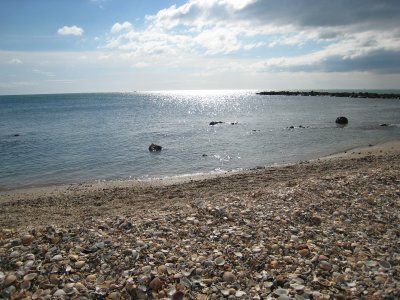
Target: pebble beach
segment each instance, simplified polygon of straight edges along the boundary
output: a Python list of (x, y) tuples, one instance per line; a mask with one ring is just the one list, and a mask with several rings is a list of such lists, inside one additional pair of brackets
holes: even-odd
[(400, 145), (399, 141), (347, 151), (327, 158), (285, 166), (264, 168), (204, 178), (187, 178), (181, 181), (161, 180), (150, 182), (110, 182), (15, 190), (0, 191), (0, 299), (231, 299), (400, 299)]

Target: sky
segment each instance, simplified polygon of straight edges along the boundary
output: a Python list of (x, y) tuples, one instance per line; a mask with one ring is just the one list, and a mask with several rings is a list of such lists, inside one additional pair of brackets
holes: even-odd
[(248, 89), (269, 90), (292, 89), (400, 89), (400, 0), (179, 0), (0, 0), (0, 94), (62, 93), (73, 92), (124, 92), (149, 90), (204, 89)]

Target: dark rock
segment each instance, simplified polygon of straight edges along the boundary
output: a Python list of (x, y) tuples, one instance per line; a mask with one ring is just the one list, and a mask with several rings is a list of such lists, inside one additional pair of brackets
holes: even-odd
[(337, 118), (335, 122), (338, 124), (339, 124), (343, 125), (348, 124), (348, 119), (346, 117), (342, 116), (341, 116)]
[(162, 146), (160, 146), (156, 144), (152, 143), (149, 147), (149, 151), (152, 152), (157, 152), (162, 150)]
[(219, 124), (222, 124), (224, 122), (220, 121), (212, 121), (208, 124), (212, 126)]
[(19, 134), (14, 134), (14, 137), (19, 137), (21, 135)]

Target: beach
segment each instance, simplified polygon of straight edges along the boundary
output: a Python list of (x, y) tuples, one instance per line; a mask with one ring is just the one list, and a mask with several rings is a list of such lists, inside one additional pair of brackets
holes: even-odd
[(83, 298), (98, 299), (244, 299), (393, 299), (400, 297), (400, 219), (400, 141), (357, 149), (353, 149), (324, 158), (282, 166), (263, 168), (199, 177), (188, 177), (168, 180), (103, 182), (0, 191), (0, 298), (65, 299)]

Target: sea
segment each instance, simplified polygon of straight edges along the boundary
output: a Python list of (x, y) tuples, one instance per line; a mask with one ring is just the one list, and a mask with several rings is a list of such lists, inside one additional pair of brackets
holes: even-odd
[[(289, 164), (317, 158), (362, 146), (372, 145), (400, 138), (400, 99), (372, 99), (295, 96), (260, 96), (253, 90), (172, 91), (108, 93), (57, 94), (0, 96), (0, 190), (62, 184), (69, 184), (119, 180), (155, 180), (172, 177), (183, 177)], [(347, 126), (339, 126), (334, 122), (338, 116), (346, 116), (349, 121)], [(150, 152), (148, 146), (153, 143), (163, 146), (161, 152)], [(209, 122), (223, 122), (214, 125)]]

